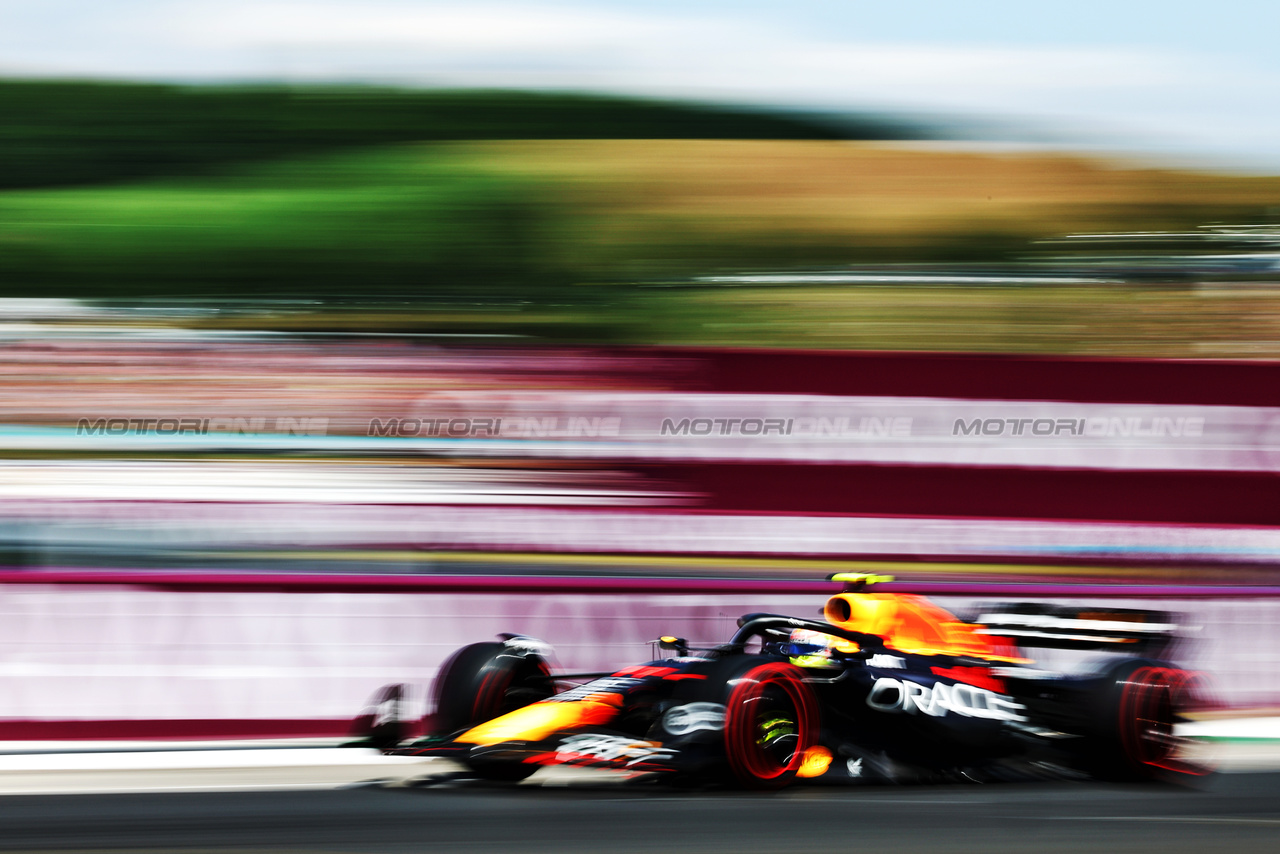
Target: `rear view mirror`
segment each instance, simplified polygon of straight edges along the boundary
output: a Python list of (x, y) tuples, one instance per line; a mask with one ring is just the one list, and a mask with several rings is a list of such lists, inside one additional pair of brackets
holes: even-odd
[(663, 636), (658, 639), (658, 646), (663, 649), (673, 650), (682, 656), (688, 655), (689, 651), (688, 643), (686, 639), (673, 636)]

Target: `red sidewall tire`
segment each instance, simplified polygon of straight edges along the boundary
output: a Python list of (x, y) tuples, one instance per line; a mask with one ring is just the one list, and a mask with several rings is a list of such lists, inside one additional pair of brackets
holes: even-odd
[(1202, 676), (1177, 668), (1159, 665), (1138, 667), (1121, 682), (1116, 722), (1119, 744), (1129, 771), (1138, 777), (1150, 779), (1169, 779), (1203, 777), (1214, 772), (1212, 766), (1190, 763), (1180, 752), (1181, 742), (1174, 734), (1174, 728), (1182, 713), (1194, 706), (1203, 684)]
[[(782, 663), (763, 663), (750, 668), (729, 683), (730, 689), (726, 702), (724, 737), (727, 760), (734, 779), (740, 784), (750, 788), (769, 789), (783, 787), (794, 778), (802, 763), (807, 750), (817, 743), (819, 722), (818, 702), (811, 688), (803, 682), (803, 672), (791, 665)], [(796, 717), (797, 740), (794, 751), (784, 765), (758, 743), (757, 725), (758, 705), (771, 693), (776, 697), (779, 693), (788, 699)]]
[[(547, 697), (555, 691), (551, 683), (531, 678), (550, 676), (550, 670), (545, 660), (535, 655), (519, 655), (500, 643), (486, 642), (469, 645), (459, 650), (442, 666), (434, 685), (435, 715), (435, 729), (442, 734), (470, 727), (498, 716), (540, 698), (538, 689), (530, 690), (531, 684), (545, 685)], [(512, 695), (513, 689), (524, 689)]]
[(1209, 707), (1207, 684), (1203, 676), (1155, 660), (1132, 659), (1118, 663), (1110, 669), (1090, 703), (1094, 723), (1084, 734), (1077, 757), (1083, 769), (1102, 779), (1117, 781), (1154, 781), (1193, 785), (1216, 772), (1216, 764), (1203, 745), (1177, 734), (1176, 726), (1183, 721), (1186, 712)]

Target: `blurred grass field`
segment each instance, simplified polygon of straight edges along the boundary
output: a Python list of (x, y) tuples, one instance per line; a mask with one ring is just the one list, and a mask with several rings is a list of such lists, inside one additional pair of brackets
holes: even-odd
[(888, 349), (927, 349), (1236, 358), (1280, 356), (1280, 299), (1267, 284), (1201, 286), (1186, 280), (1106, 285), (696, 285), (696, 277), (757, 271), (804, 271), (854, 265), (948, 265), (949, 269), (989, 269), (1038, 252), (1034, 240), (1079, 232), (1189, 230), (1205, 224), (1273, 221), (1280, 206), (1280, 178), (1189, 173), (1052, 153), (982, 153), (921, 144), (800, 139), (502, 139), (340, 145), (202, 162), (199, 168), (171, 164), (147, 177), (120, 170), (92, 183), (0, 189), (0, 295), (61, 296), (159, 305), (208, 304), (231, 308), (181, 321), (216, 327), (518, 335), (545, 340)]
[(675, 344), (886, 350), (921, 350), (1179, 358), (1280, 358), (1280, 295), (1270, 291), (1168, 288), (1147, 285), (1086, 288), (1076, 286), (988, 287), (966, 285), (941, 287), (759, 288), (691, 293), (656, 299), (648, 308), (665, 319), (652, 327), (655, 342)]
[(980, 153), (921, 143), (725, 140), (544, 140), (521, 142), (483, 142), (469, 146), (479, 167), (513, 177), (538, 176), (559, 186), (587, 216), (607, 227), (607, 240), (655, 247), (686, 243), (720, 249), (722, 241), (765, 244), (775, 251), (789, 245), (828, 246), (845, 260), (919, 261), (919, 253), (994, 259), (1002, 248), (1040, 237), (1083, 231), (1121, 231), (1189, 228), (1209, 221), (1256, 215), (1280, 201), (1280, 179), (1178, 172), (1052, 153)]

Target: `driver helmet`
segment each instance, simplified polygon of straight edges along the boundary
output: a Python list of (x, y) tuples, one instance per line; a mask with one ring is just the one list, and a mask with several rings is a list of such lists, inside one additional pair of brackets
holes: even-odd
[(832, 669), (841, 667), (841, 663), (834, 653), (843, 653), (856, 652), (858, 648), (856, 644), (816, 630), (796, 628), (792, 630), (789, 640), (785, 647), (785, 651), (793, 665), (806, 668)]

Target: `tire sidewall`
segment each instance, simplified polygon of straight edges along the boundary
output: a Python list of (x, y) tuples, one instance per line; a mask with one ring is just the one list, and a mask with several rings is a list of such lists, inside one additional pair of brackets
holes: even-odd
[(1145, 659), (1129, 659), (1113, 665), (1105, 673), (1091, 703), (1094, 723), (1086, 736), (1086, 745), (1082, 758), (1087, 769), (1096, 776), (1113, 781), (1175, 781), (1195, 778), (1201, 774), (1179, 769), (1163, 757), (1150, 757), (1143, 742), (1142, 715), (1167, 703), (1171, 727), (1175, 722), (1181, 693), (1190, 685), (1194, 675), (1167, 662)]
[[(795, 779), (806, 751), (817, 743), (820, 720), (818, 700), (810, 686), (804, 683), (804, 672), (793, 665), (775, 659), (752, 656), (742, 656), (727, 660), (708, 676), (706, 697), (713, 697), (725, 705), (725, 718), (722, 736), (727, 779), (731, 783), (751, 789), (774, 789), (783, 787)], [(786, 766), (779, 767), (775, 761), (763, 755), (756, 746), (752, 705), (767, 687), (779, 687), (787, 696), (796, 710), (798, 735), (796, 749)]]
[[(532, 676), (549, 675), (550, 670), (545, 660), (536, 654), (518, 651), (500, 642), (481, 642), (458, 649), (442, 666), (436, 678), (433, 690), (435, 708), (434, 729), (439, 732), (456, 732), (489, 720), (507, 711), (507, 692)], [(552, 688), (548, 685), (548, 696)]]

